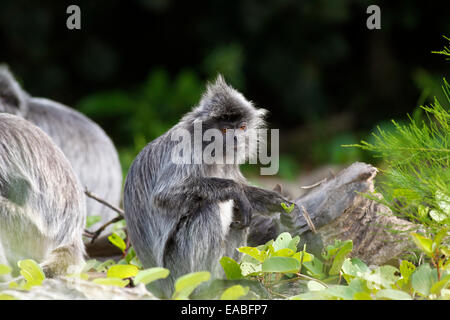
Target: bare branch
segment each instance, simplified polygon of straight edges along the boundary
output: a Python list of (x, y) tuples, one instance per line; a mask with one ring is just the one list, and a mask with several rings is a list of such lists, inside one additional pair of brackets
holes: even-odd
[(100, 198), (88, 190), (86, 188), (85, 193), (86, 195), (91, 198), (99, 202), (109, 208), (116, 212), (123, 218), (124, 218), (124, 211), (121, 209), (115, 206)]
[(95, 241), (106, 228), (112, 224), (120, 221), (124, 219), (124, 211), (121, 209), (112, 205), (106, 201), (100, 198), (86, 189), (85, 194), (89, 197), (99, 202), (109, 208), (118, 213), (118, 216), (111, 220), (106, 223), (94, 232), (89, 231), (85, 229), (85, 236), (90, 237), (91, 239), (91, 244), (95, 242)]
[(313, 233), (317, 233), (317, 232), (313, 223), (307, 211), (303, 205), (301, 205), (302, 211), (302, 213), (309, 227), (313, 232)]

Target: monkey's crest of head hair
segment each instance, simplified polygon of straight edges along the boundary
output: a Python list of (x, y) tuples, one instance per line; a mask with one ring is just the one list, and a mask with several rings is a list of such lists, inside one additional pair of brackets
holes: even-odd
[(230, 85), (226, 83), (222, 75), (218, 75), (217, 79), (212, 83), (208, 83), (206, 90), (201, 99), (198, 106), (193, 109), (193, 111), (188, 114), (186, 120), (191, 119), (195, 122), (199, 121), (206, 122), (210, 120), (214, 121), (219, 120), (226, 120), (228, 119), (239, 120), (243, 122), (247, 122), (249, 128), (255, 129), (262, 128), (265, 126), (264, 118), (268, 110), (255, 108), (252, 102), (247, 100), (244, 96)]
[(0, 112), (4, 112), (9, 113), (20, 116), (25, 116), (28, 110), (28, 106), (26, 101), (27, 95), (20, 86), (10, 71), (8, 67), (4, 64), (0, 64)]

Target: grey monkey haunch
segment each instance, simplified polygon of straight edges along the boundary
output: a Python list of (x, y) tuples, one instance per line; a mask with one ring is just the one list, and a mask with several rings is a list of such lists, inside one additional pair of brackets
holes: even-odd
[(13, 268), (13, 276), (17, 275), (17, 261), (24, 259), (33, 259), (42, 264), (45, 274), (49, 276), (65, 274), (71, 266), (80, 266), (84, 261), (84, 246), (82, 238), (86, 217), (86, 207), (85, 198), (82, 187), (68, 160), (48, 135), (31, 123), (17, 116), (6, 114), (0, 114), (0, 264), (6, 264)]
[[(21, 116), (33, 123), (49, 135), (66, 156), (80, 180), (84, 189), (91, 191), (115, 207), (120, 205), (123, 177), (117, 151), (112, 141), (97, 124), (82, 114), (64, 105), (48, 99), (31, 97), (21, 88), (7, 68), (3, 66), (0, 70), (0, 112), (5, 112)], [(93, 199), (87, 198), (87, 215), (98, 215), (102, 216), (102, 221), (92, 226), (89, 230), (94, 230), (100, 225), (114, 218), (116, 214), (111, 210)]]
[(171, 141), (172, 133), (183, 128), (193, 133), (194, 123), (202, 121), (202, 130), (228, 128), (247, 128), (258, 129), (264, 125), (263, 118), (265, 110), (257, 109), (237, 91), (226, 84), (221, 76), (214, 84), (209, 85), (198, 106), (182, 118), (180, 122), (163, 135), (148, 144), (135, 159), (128, 173), (124, 191), (124, 208), (129, 236), (139, 258), (145, 267), (167, 267), (171, 273), (167, 279), (154, 281), (149, 288), (159, 296), (170, 297), (176, 279), (183, 274), (203, 270), (210, 271), (213, 277), (222, 276), (219, 260), (223, 256), (240, 259), (236, 248), (246, 244), (248, 229), (253, 214), (271, 215), (282, 210), (281, 202), (291, 203), (277, 193), (248, 185), (239, 168), (239, 164), (181, 164), (171, 161), (172, 151), (178, 141)]

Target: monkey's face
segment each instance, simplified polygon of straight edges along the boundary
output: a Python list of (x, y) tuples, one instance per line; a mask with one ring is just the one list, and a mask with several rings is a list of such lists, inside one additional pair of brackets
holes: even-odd
[(246, 152), (246, 148), (248, 144), (247, 133), (248, 125), (245, 121), (237, 123), (230, 123), (221, 125), (220, 129), (223, 137), (224, 154), (228, 156), (233, 156), (237, 159), (238, 158), (243, 159), (248, 158), (243, 154)]
[(207, 90), (196, 109), (185, 118), (188, 123), (202, 123), (204, 130), (214, 129), (215, 134), (208, 132), (204, 146), (205, 153), (214, 156), (216, 150), (210, 150), (209, 141), (220, 139), (221, 144), (220, 149), (222, 157), (217, 156), (217, 158), (225, 159), (223, 163), (232, 164), (240, 164), (255, 156), (258, 146), (261, 142), (259, 138), (258, 129), (264, 128), (264, 116), (266, 112), (264, 109), (256, 109), (251, 102), (246, 99), (243, 95), (233, 88), (225, 83), (225, 81), (220, 75), (214, 84), (208, 85)]
[(244, 162), (249, 156), (249, 144), (250, 146), (249, 124), (246, 118), (241, 117), (237, 117), (234, 119), (224, 119), (218, 120), (215, 127), (221, 133), (224, 161), (229, 164), (231, 160), (233, 164), (239, 164)]

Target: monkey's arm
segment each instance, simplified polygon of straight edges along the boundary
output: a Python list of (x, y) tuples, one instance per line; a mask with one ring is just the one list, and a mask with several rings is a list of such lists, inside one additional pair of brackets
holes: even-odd
[(186, 212), (193, 212), (192, 207), (196, 207), (203, 202), (220, 202), (230, 200), (234, 200), (239, 209), (242, 214), (242, 225), (249, 226), (252, 211), (252, 207), (244, 192), (241, 185), (230, 179), (226, 179), (211, 177), (190, 177), (181, 181), (175, 182), (165, 186), (155, 193), (153, 198), (156, 205), (176, 210), (186, 206), (191, 206)]
[[(274, 213), (284, 212), (284, 210), (280, 203), (285, 203), (288, 207), (294, 203), (286, 199), (282, 196), (276, 192), (252, 186), (245, 185), (244, 188), (245, 194), (249, 200), (252, 206), (253, 210), (263, 215), (270, 215)], [(298, 210), (297, 206), (295, 206), (294, 210)]]

